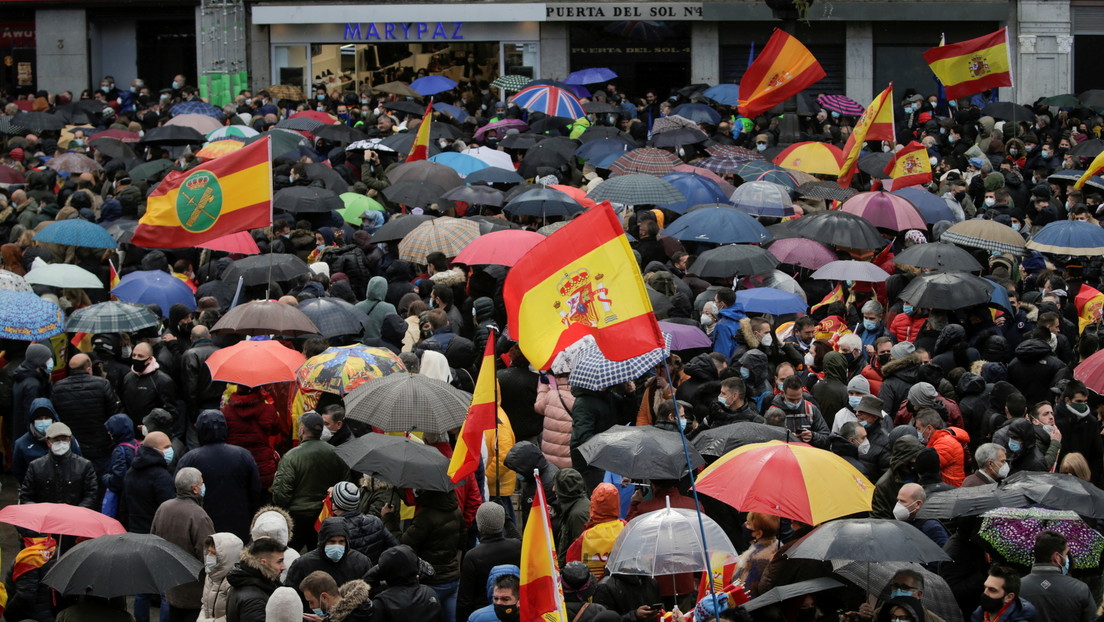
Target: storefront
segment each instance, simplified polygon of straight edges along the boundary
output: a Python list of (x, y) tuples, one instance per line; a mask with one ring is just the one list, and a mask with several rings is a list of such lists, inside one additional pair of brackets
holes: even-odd
[(35, 26), (33, 12), (24, 12), (21, 19), (18, 11), (13, 11), (0, 26), (0, 90), (9, 93), (25, 93), (34, 91), (35, 71)]

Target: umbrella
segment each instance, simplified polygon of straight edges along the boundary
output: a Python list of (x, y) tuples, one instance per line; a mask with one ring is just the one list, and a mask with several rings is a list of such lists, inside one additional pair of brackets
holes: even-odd
[(295, 101), (305, 101), (306, 97), (301, 88), (293, 85), (275, 84), (270, 86), (266, 89), (273, 98)]
[(210, 355), (206, 361), (213, 381), (227, 382), (252, 387), (266, 384), (295, 381), (297, 371), (306, 360), (301, 353), (274, 340), (247, 340), (228, 347), (219, 349)]
[(389, 201), (412, 207), (427, 207), (439, 202), (440, 198), (445, 192), (445, 188), (433, 183), (412, 180), (396, 182), (384, 189), (383, 194)]
[(310, 213), (326, 213), (344, 208), (345, 204), (337, 194), (324, 188), (313, 186), (293, 186), (277, 191), (274, 196), (273, 205), (276, 210), (288, 212), (293, 214)]
[(266, 284), (271, 281), (280, 282), (286, 282), (296, 277), (310, 273), (308, 265), (295, 254), (271, 253), (269, 254), (252, 256), (233, 261), (224, 271), (221, 276), (221, 280), (228, 283), (235, 283), (242, 278), (245, 286), (252, 286)]
[(671, 340), (671, 351), (677, 351), (697, 348), (712, 347), (712, 340), (696, 325), (685, 324), (663, 321), (659, 321), (658, 324), (662, 332), (670, 336)]
[(952, 310), (988, 303), (993, 285), (982, 278), (963, 272), (936, 272), (921, 275), (913, 279), (899, 295), (899, 298), (910, 303), (917, 308)]
[(361, 194), (350, 192), (339, 195), (345, 207), (339, 211), (345, 222), (358, 227), (361, 225), (363, 216), (367, 211), (377, 211), (382, 212), (386, 211), (383, 205), (374, 199)]
[[(514, 230), (521, 229), (521, 226), (517, 224), (496, 216), (470, 215), (464, 218), (478, 223), (482, 236), (492, 232), (506, 230)], [(557, 224), (566, 224), (567, 221), (562, 221)]]
[(387, 242), (400, 240), (411, 232), (422, 223), (434, 219), (434, 217), (426, 214), (407, 214), (405, 215), (398, 215), (392, 218), (373, 234), (372, 240), (376, 242)]
[[(813, 525), (851, 514), (870, 511), (874, 486), (846, 460), (830, 452), (799, 443), (770, 442), (746, 445), (727, 453), (703, 471), (698, 477), (697, 486), (699, 492), (715, 498), (741, 511), (756, 511), (789, 518)], [(912, 528), (921, 538), (927, 539), (920, 531)], [(844, 554), (836, 558), (850, 558)]]
[(316, 182), (321, 181), (326, 189), (340, 194), (349, 191), (348, 183), (342, 178), (338, 172), (329, 166), (321, 162), (307, 163), (304, 167), (308, 177)]
[(47, 161), (44, 165), (58, 172), (74, 173), (78, 174), (88, 172), (93, 172), (103, 170), (103, 167), (96, 161), (82, 154), (69, 152), (53, 158)]
[(1068, 151), (1068, 155), (1082, 157), (1093, 158), (1104, 150), (1104, 140), (1095, 138), (1078, 143)]
[(0, 291), (28, 292), (33, 293), (33, 289), (27, 282), (24, 277), (9, 271), (0, 269)]
[(192, 310), (196, 308), (194, 292), (181, 280), (161, 270), (143, 270), (132, 272), (124, 276), (115, 287), (111, 289), (111, 294), (122, 301), (146, 305), (157, 304), (161, 309), (164, 317), (168, 317), (170, 309), (174, 304), (182, 304)]
[(371, 380), (358, 387), (346, 396), (347, 417), (387, 432), (399, 432), (414, 431), (442, 434), (461, 427), (466, 418), (471, 399), (471, 394), (458, 390), (448, 383), (419, 374), (395, 373), (384, 377)]
[(346, 301), (335, 297), (325, 297), (323, 298), (313, 298), (300, 302), (297, 306), (318, 328), (321, 335), (327, 339), (344, 335), (360, 335), (372, 323), (366, 312)]
[[(390, 150), (403, 155), (409, 154), (412, 149), (416, 137), (416, 133), (406, 132), (400, 132), (384, 139), (379, 143), (380, 147), (385, 147), (384, 151)], [(428, 154), (431, 156), (441, 152), (440, 148), (436, 141), (430, 141), (428, 148)]]
[(745, 421), (725, 425), (705, 430), (698, 434), (693, 440), (692, 444), (703, 456), (720, 457), (737, 448), (750, 444), (772, 441), (797, 441), (786, 428)]
[(920, 213), (926, 224), (932, 224), (944, 220), (951, 222), (955, 222), (955, 217), (945, 199), (916, 186), (911, 186), (892, 191), (893, 195), (898, 195), (908, 200)]
[(934, 242), (936, 243), (918, 244), (904, 250), (893, 259), (893, 263), (921, 268), (950, 271), (976, 272), (981, 271), (982, 267), (972, 255), (959, 247), (945, 242)]
[(779, 263), (778, 259), (766, 250), (756, 246), (738, 245), (730, 244), (711, 249), (702, 253), (690, 268), (689, 272), (703, 278), (712, 278), (727, 279), (737, 275), (747, 275), (760, 274), (771, 270)]
[(81, 596), (91, 595), (106, 598), (146, 593), (162, 593), (174, 587), (197, 580), (203, 565), (193, 554), (158, 536), (150, 534), (126, 533), (101, 536), (79, 543), (58, 559), (54, 566), (43, 578), (43, 582), (64, 595)]
[(885, 173), (885, 169), (894, 158), (894, 154), (883, 152), (881, 153), (865, 153), (861, 155), (858, 164), (859, 170), (876, 179), (890, 179), (889, 175)]
[(652, 134), (653, 138), (660, 134), (683, 129), (687, 129), (698, 130), (697, 123), (686, 118), (676, 115), (671, 115), (654, 119), (652, 127)]
[(528, 150), (547, 137), (543, 135), (526, 133), (527, 134), (509, 134), (500, 141), (499, 146), (506, 149), (523, 150)]
[(726, 203), (729, 197), (716, 182), (706, 177), (692, 173), (675, 171), (662, 177), (664, 181), (671, 183), (686, 198), (682, 200), (662, 206), (666, 209), (682, 214), (686, 212), (691, 208), (698, 205)]
[(38, 341), (49, 338), (64, 332), (65, 320), (63, 312), (57, 304), (40, 298), (31, 292), (4, 290), (0, 290), (0, 338), (22, 341)]
[(611, 386), (639, 378), (660, 363), (670, 351), (670, 337), (665, 334), (665, 347), (652, 350), (644, 354), (622, 361), (612, 361), (607, 359), (591, 336), (587, 336), (579, 342), (574, 354), (573, 365), (568, 382), (573, 386), (598, 391)]
[(962, 614), (954, 595), (946, 580), (939, 575), (926, 569), (920, 564), (909, 562), (855, 562), (847, 560), (833, 560), (834, 573), (852, 582), (867, 593), (877, 595), (880, 600), (888, 600), (890, 591), (889, 584), (899, 571), (907, 569), (922, 575), (924, 582), (923, 596), (921, 600), (922, 606), (947, 622), (961, 622)]
[(197, 99), (195, 100), (184, 101), (176, 104), (169, 110), (170, 115), (174, 117), (186, 114), (196, 114), (209, 116), (217, 120), (222, 120), (224, 115), (221, 109), (211, 104)]
[(516, 129), (521, 132), (528, 130), (528, 125), (524, 120), (518, 119), (505, 119), (495, 122), (489, 123), (476, 130), (473, 136), (477, 140), (482, 140), (488, 131), (500, 131), (504, 132), (510, 129)]
[(648, 174), (628, 174), (612, 178), (602, 182), (587, 194), (588, 198), (598, 202), (605, 201), (627, 205), (668, 205), (685, 199), (681, 192), (669, 182)]
[(233, 153), (243, 148), (246, 144), (238, 140), (228, 139), (224, 139), (208, 143), (194, 155), (198, 157), (212, 159)]
[(746, 611), (751, 612), (770, 605), (780, 604), (788, 600), (823, 591), (844, 587), (843, 583), (831, 577), (818, 577), (776, 587), (756, 596), (742, 607)]
[(298, 370), (296, 376), (300, 389), (313, 390), (341, 395), (345, 395), (366, 382), (393, 374), (406, 371), (405, 367), (395, 354), (386, 349), (357, 345), (332, 347), (309, 359)]
[(488, 164), (476, 157), (456, 152), (443, 152), (429, 158), (430, 161), (442, 164), (456, 171), (459, 176), (464, 177), (479, 170), (490, 167)]
[(64, 122), (62, 118), (56, 115), (43, 112), (23, 112), (15, 116), (12, 122), (20, 127), (31, 129), (38, 132), (47, 131), (58, 131), (64, 128)]
[(745, 311), (778, 315), (797, 313), (805, 313), (808, 309), (808, 304), (802, 297), (792, 293), (767, 287), (741, 290), (736, 293), (736, 303), (742, 305)]
[(577, 98), (591, 98), (591, 93), (584, 85), (571, 84), (561, 81), (546, 79), (535, 79), (528, 83), (527, 87), (546, 86), (554, 87), (569, 92)]
[(33, 503), (18, 505), (10, 505), (0, 510), (0, 522), (43, 534), (64, 535), (87, 538), (94, 538), (105, 535), (126, 533), (126, 529), (115, 519), (89, 508), (59, 503)]
[(837, 210), (832, 210), (806, 215), (789, 223), (789, 230), (796, 235), (821, 242), (825, 244), (856, 249), (881, 249), (887, 244), (872, 224), (863, 218), (850, 213)]
[(368, 433), (344, 443), (334, 451), (354, 471), (378, 478), (398, 488), (443, 491), (450, 491), (455, 487), (448, 475), (449, 460), (435, 448), (402, 436)]
[(240, 231), (234, 233), (228, 234), (203, 243), (197, 244), (198, 247), (227, 252), (233, 254), (259, 254), (260, 250), (255, 241), (248, 231)]
[[(208, 132), (202, 132), (192, 127), (175, 124), (171, 121), (166, 125), (152, 129), (146, 132), (141, 141), (143, 143), (169, 146), (178, 145), (200, 144), (206, 141), (205, 134), (222, 127), (209, 118), (197, 115), (198, 118), (211, 120), (215, 127), (204, 124)], [(185, 117), (179, 117), (172, 120), (182, 119)]]
[(26, 180), (22, 173), (11, 167), (4, 165), (0, 165), (0, 183), (7, 184), (25, 184)]
[(521, 107), (528, 110), (541, 112), (554, 117), (561, 117), (574, 120), (586, 116), (581, 103), (570, 91), (549, 85), (537, 85), (523, 88), (509, 100)]
[(271, 152), (275, 158), (289, 152), (297, 152), (297, 148), (301, 145), (305, 145), (305, 139), (301, 134), (291, 131), (279, 129), (271, 129), (247, 140), (249, 144), (263, 139), (267, 136), (271, 141)]
[(917, 229), (924, 230), (927, 224), (915, 206), (908, 199), (893, 193), (882, 191), (860, 193), (846, 200), (840, 210), (863, 218), (876, 227), (899, 231), (905, 231), (909, 229)]
[[(662, 479), (677, 480), (684, 476), (688, 470), (681, 432), (662, 430), (649, 426), (615, 426), (592, 437), (579, 447), (579, 451), (590, 467), (613, 471), (623, 476), (643, 480)], [(690, 464), (696, 469), (704, 464), (704, 460), (697, 451), (690, 448)]]
[(104, 228), (83, 219), (70, 219), (50, 223), (35, 235), (35, 241), (90, 248), (111, 249), (117, 249), (118, 245), (108, 232)]
[[(1048, 182), (1076, 182), (1086, 172), (1083, 170), (1060, 170), (1047, 177)], [(1085, 185), (1102, 190), (1104, 190), (1104, 176), (1098, 175), (1094, 175), (1087, 180)]]
[(760, 243), (768, 240), (772, 237), (761, 224), (748, 214), (727, 206), (703, 206), (692, 210), (674, 221), (671, 225), (661, 231), (662, 235), (685, 241), (723, 244)]
[(817, 98), (817, 103), (826, 110), (837, 112), (842, 115), (851, 116), (861, 116), (865, 110), (865, 107), (853, 100), (843, 95), (829, 94), (831, 95), (823, 95)]
[(836, 260), (824, 265), (811, 275), (811, 279), (845, 281), (854, 281), (876, 283), (884, 282), (888, 279), (889, 274), (872, 263), (868, 262), (849, 260)]
[(324, 125), (315, 129), (312, 133), (318, 138), (341, 144), (351, 144), (366, 139), (367, 135), (361, 131), (343, 124), (334, 124), (332, 125)]
[(125, 158), (134, 158), (137, 156), (130, 147), (117, 139), (97, 135), (90, 141), (90, 145), (94, 147), (96, 151), (110, 158), (122, 159)]
[(831, 181), (814, 181), (804, 183), (798, 186), (796, 190), (797, 194), (804, 197), (818, 199), (822, 199), (834, 201), (845, 201), (856, 194), (858, 192), (851, 188), (840, 188), (837, 182)]
[(1081, 92), (1077, 97), (1077, 98), (1083, 105), (1097, 107), (1104, 106), (1104, 90), (1100, 89), (1092, 89)]
[(739, 209), (753, 215), (773, 217), (779, 218), (792, 216), (795, 214), (789, 192), (783, 187), (775, 183), (764, 181), (750, 181), (738, 186), (728, 201)]
[(811, 269), (817, 269), (828, 263), (835, 261), (837, 256), (831, 249), (818, 242), (797, 238), (789, 238), (774, 241), (768, 248), (769, 252), (777, 258), (781, 264), (789, 264)]
[[(223, 139), (246, 139), (259, 135), (258, 131), (248, 126), (242, 125), (231, 125), (229, 126), (223, 126), (214, 131), (207, 134), (206, 137), (208, 141), (215, 141)], [(134, 140), (129, 142), (136, 142), (141, 138), (135, 134)], [(102, 133), (96, 136), (102, 136)]]
[(995, 102), (987, 105), (982, 109), (982, 114), (993, 117), (998, 120), (1003, 120), (1015, 123), (1023, 121), (1034, 121), (1035, 115), (1033, 111), (1028, 107), (1010, 102)]
[(289, 119), (308, 118), (313, 119), (324, 124), (333, 124), (337, 123), (336, 117), (324, 112), (313, 110), (303, 110), (290, 115)]
[(388, 93), (405, 97), (412, 97), (418, 98), (422, 95), (411, 88), (404, 83), (399, 81), (394, 81), (371, 87), (371, 90), (384, 93)]
[(623, 112), (620, 107), (604, 102), (593, 101), (584, 103), (583, 106), (584, 110), (589, 114), (620, 114)]
[(536, 188), (520, 194), (507, 202), (502, 210), (514, 216), (524, 215), (541, 217), (542, 219), (553, 216), (571, 217), (584, 211), (584, 207), (569, 195), (558, 190), (543, 188)]
[(1100, 350), (1095, 353), (1084, 360), (1074, 368), (1074, 378), (1083, 383), (1090, 389), (1098, 394), (1104, 394), (1104, 363), (1104, 350)]
[(423, 117), (425, 113), (425, 107), (416, 103), (408, 101), (396, 101), (394, 102), (387, 102), (383, 104), (384, 109), (402, 112), (415, 117)]
[(519, 75), (501, 75), (492, 82), (490, 86), (509, 92), (516, 92), (522, 90), (528, 83), (532, 81), (531, 77)]
[(411, 82), (410, 88), (423, 96), (435, 95), (435, 94), (450, 90), (456, 87), (458, 83), (442, 75), (428, 75)]
[(478, 224), (469, 220), (447, 217), (442, 217), (422, 223), (416, 227), (400, 241), (398, 246), (400, 259), (419, 264), (425, 264), (427, 255), (433, 252), (441, 252), (447, 257), (454, 257), (480, 235)]
[(94, 274), (78, 266), (70, 264), (39, 264), (32, 267), (31, 271), (27, 273), (24, 279), (28, 284), (39, 285), (45, 285), (62, 288), (82, 288), (97, 289), (104, 288), (104, 283)]
[(145, 162), (129, 170), (128, 173), (133, 181), (147, 181), (172, 167), (174, 161), (164, 158)]
[(710, 571), (710, 566), (735, 562), (739, 555), (723, 529), (712, 519), (692, 509), (668, 507), (645, 513), (628, 522), (618, 536), (606, 562), (606, 570), (616, 574), (655, 576)]
[(1030, 567), (1034, 562), (1034, 550), (1036, 538), (1043, 530), (1051, 530), (1062, 534), (1068, 542), (1072, 568), (1081, 569), (1096, 568), (1104, 551), (1104, 537), (1074, 512), (1033, 507), (1029, 508), (999, 508), (985, 513), (977, 535), (992, 546), (1008, 562)]
[(843, 154), (839, 148), (824, 142), (799, 142), (788, 147), (772, 159), (774, 163), (785, 168), (801, 171), (812, 174), (831, 175), (839, 175), (843, 162)]
[(200, 134), (205, 135), (218, 129), (222, 124), (217, 120), (209, 116), (202, 114), (183, 114), (172, 117), (164, 126), (173, 126), (189, 128), (194, 130)]
[(1003, 490), (995, 483), (978, 486), (952, 489), (932, 493), (917, 513), (916, 519), (952, 520), (961, 517), (980, 515), (990, 510), (1003, 507), (1025, 507), (1029, 502), (1023, 495)]
[(1032, 250), (1050, 254), (1079, 256), (1083, 257), (1104, 255), (1104, 229), (1097, 225), (1087, 222), (1066, 220), (1052, 222), (1046, 225), (1032, 236), (1031, 240), (1027, 242), (1026, 248)]
[(1041, 98), (1035, 103), (1048, 106), (1060, 107), (1081, 108), (1085, 106), (1074, 94), (1061, 94), (1053, 96)]
[(439, 186), (445, 191), (465, 184), (455, 170), (439, 163), (425, 160), (399, 164), (387, 172), (388, 179), (393, 183), (404, 181), (426, 182)]
[(576, 150), (574, 155), (584, 160), (594, 159), (615, 154), (619, 157), (630, 150), (634, 149), (634, 146), (618, 138), (603, 138), (603, 139), (592, 141), (585, 143)]
[(319, 334), (319, 330), (307, 316), (294, 306), (273, 301), (253, 301), (235, 307), (222, 316), (211, 329), (211, 333), (220, 334), (266, 335), (276, 335), (295, 336)]
[(1034, 503), (1051, 508), (1073, 511), (1082, 516), (1095, 519), (1104, 518), (1104, 492), (1090, 483), (1068, 474), (1024, 471), (1009, 476), (1002, 483), (1003, 493), (1012, 493), (1021, 494)]
[(608, 167), (612, 176), (636, 174), (643, 174), (661, 177), (672, 172), (675, 166), (679, 164), (680, 160), (670, 152), (652, 147), (644, 147), (631, 150), (621, 156)]
[(739, 84), (719, 84), (708, 89), (703, 92), (704, 96), (722, 105), (733, 106), (737, 106), (739, 99)]
[(991, 220), (968, 220), (956, 224), (945, 231), (940, 238), (941, 241), (964, 246), (973, 247), (1020, 256), (1025, 254), (1025, 244), (1023, 238), (1010, 227)]
[(703, 132), (696, 128), (679, 128), (681, 129), (671, 130), (660, 133), (653, 132), (653, 137), (650, 143), (652, 147), (659, 148), (678, 148), (688, 145), (698, 144), (706, 141), (709, 137)]
[(690, 120), (696, 123), (716, 124), (720, 122), (721, 116), (719, 112), (713, 108), (705, 104), (697, 103), (687, 103), (675, 107), (672, 111), (673, 114)]
[(618, 74), (607, 68), (600, 67), (598, 68), (587, 68), (570, 73), (564, 82), (571, 85), (585, 85), (606, 82), (617, 78)]
[(508, 153), (484, 146), (465, 149), (462, 153), (469, 155), (478, 159), (492, 167), (496, 167), (506, 171), (514, 171), (513, 161)]
[(469, 265), (495, 265), (512, 266), (534, 246), (544, 240), (545, 236), (535, 232), (522, 230), (511, 230), (507, 229), (493, 232), (478, 237), (465, 247), (455, 258), (454, 262)]
[(66, 331), (72, 333), (82, 332), (91, 334), (102, 333), (131, 333), (145, 328), (160, 325), (160, 319), (144, 305), (115, 301), (109, 301), (78, 309), (72, 313), (65, 325)]
[(845, 519), (821, 525), (792, 545), (787, 556), (792, 559), (847, 560), (859, 562), (905, 562), (928, 563), (951, 561), (950, 557), (924, 533), (915, 527), (902, 521), (883, 519)]
[(440, 198), (452, 201), (460, 201), (475, 205), (502, 206), (505, 200), (505, 193), (497, 189), (487, 185), (480, 184), (472, 186), (463, 186), (452, 189), (442, 194)]
[(442, 102), (435, 102), (433, 105), (434, 110), (448, 115), (459, 122), (464, 122), (470, 115), (462, 108)]

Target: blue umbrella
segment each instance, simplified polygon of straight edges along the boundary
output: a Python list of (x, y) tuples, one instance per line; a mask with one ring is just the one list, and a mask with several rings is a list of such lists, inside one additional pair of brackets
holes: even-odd
[(592, 158), (588, 161), (596, 168), (605, 169), (609, 169), (612, 164), (628, 152), (611, 152), (597, 157)]
[(892, 193), (908, 199), (918, 210), (926, 223), (931, 224), (944, 220), (954, 223), (956, 218), (944, 199), (919, 187), (911, 186), (892, 191)]
[(734, 106), (738, 104), (739, 96), (739, 85), (735, 84), (721, 84), (705, 90), (703, 95), (708, 98), (722, 105)]
[(111, 290), (111, 294), (122, 301), (144, 304), (156, 304), (160, 307), (163, 318), (168, 316), (172, 304), (181, 303), (193, 311), (196, 307), (194, 293), (183, 281), (163, 271), (158, 270), (134, 271), (123, 277), (118, 284)]
[(688, 172), (671, 172), (661, 178), (672, 184), (685, 196), (685, 200), (661, 206), (680, 214), (684, 213), (692, 207), (696, 205), (710, 204), (727, 202), (728, 198), (715, 181), (703, 176)]
[(430, 75), (415, 80), (410, 84), (410, 88), (425, 96), (431, 95), (450, 90), (456, 87), (458, 83), (444, 76), (436, 75)]
[(436, 162), (444, 165), (454, 170), (459, 176), (464, 177), (481, 170), (489, 168), (489, 165), (483, 161), (473, 156), (455, 152), (443, 152), (429, 158), (430, 161)]
[(469, 115), (465, 110), (453, 105), (441, 102), (436, 102), (433, 106), (434, 110), (448, 114), (458, 121), (463, 122)]
[(745, 311), (749, 312), (768, 313), (774, 315), (780, 315), (807, 311), (808, 305), (799, 295), (771, 288), (754, 288), (756, 289), (741, 290), (736, 293), (736, 304), (742, 305)]
[(469, 185), (481, 182), (489, 184), (515, 184), (524, 182), (524, 179), (517, 172), (495, 167), (489, 167), (475, 172), (467, 176), (465, 180)]
[(665, 359), (670, 350), (671, 335), (664, 334), (665, 348), (657, 348), (645, 354), (622, 361), (612, 361), (605, 357), (598, 345), (590, 337), (586, 337), (578, 345), (576, 350), (569, 355), (572, 362), (569, 383), (582, 388), (597, 391), (622, 383), (639, 378)]
[(58, 305), (43, 299), (31, 292), (20, 292), (3, 289), (0, 293), (0, 338), (22, 341), (37, 341), (55, 336), (64, 332), (64, 314)]
[(573, 72), (564, 80), (564, 83), (572, 85), (584, 85), (605, 82), (617, 78), (618, 74), (607, 68), (588, 68)]
[(1006, 310), (1010, 313), (1014, 313), (1007, 290), (1004, 286), (986, 278), (982, 279), (993, 285), (993, 289), (990, 295), (989, 304), (997, 306), (1004, 310)]
[(1050, 254), (1080, 256), (1096, 256), (1104, 253), (1104, 230), (1099, 226), (1086, 222), (1065, 220), (1049, 223), (1036, 233), (1026, 245), (1028, 249)]
[(723, 244), (758, 243), (765, 242), (772, 237), (765, 227), (753, 217), (731, 206), (705, 206), (694, 209), (678, 218), (660, 234), (684, 241)]
[(185, 114), (199, 114), (212, 117), (219, 120), (223, 119), (224, 115), (221, 109), (208, 103), (198, 100), (179, 102), (170, 109), (170, 113), (173, 117)]
[(591, 160), (614, 154), (619, 157), (625, 153), (635, 148), (634, 146), (618, 138), (603, 138), (603, 139), (591, 141), (584, 144), (575, 150), (574, 154), (578, 157), (584, 160)]
[(699, 103), (689, 103), (680, 105), (673, 109), (672, 113), (698, 123), (702, 123), (717, 124), (722, 118), (719, 112), (707, 105)]
[(84, 247), (88, 248), (117, 249), (118, 245), (115, 240), (106, 229), (83, 219), (70, 219), (68, 220), (56, 221), (46, 226), (35, 235), (35, 241), (41, 242)]

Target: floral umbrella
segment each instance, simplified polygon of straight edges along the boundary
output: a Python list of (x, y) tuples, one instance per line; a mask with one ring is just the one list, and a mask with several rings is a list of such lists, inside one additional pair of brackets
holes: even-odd
[(405, 371), (405, 367), (395, 354), (388, 350), (357, 345), (338, 347), (332, 347), (307, 360), (297, 372), (298, 383), (301, 388), (345, 395), (354, 388), (369, 380), (382, 377), (393, 373)]
[(1053, 530), (1065, 536), (1068, 542), (1072, 559), (1072, 567), (1080, 569), (1094, 568), (1098, 565), (1104, 546), (1104, 537), (1081, 519), (1075, 512), (1053, 510), (1036, 507), (1026, 508), (999, 508), (985, 513), (978, 535), (1009, 561), (1029, 567), (1033, 564), (1035, 538), (1042, 530)]

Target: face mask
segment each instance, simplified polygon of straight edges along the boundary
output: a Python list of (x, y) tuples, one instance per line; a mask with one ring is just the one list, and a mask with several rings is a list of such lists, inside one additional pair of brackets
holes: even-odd
[(934, 157), (929, 158), (929, 163), (931, 167), (936, 167), (939, 163), (939, 162), (938, 158), (933, 156)]
[(34, 420), (34, 427), (37, 432), (44, 435), (49, 427), (54, 421), (47, 419), (40, 420)]
[(761, 152), (766, 150), (767, 145), (761, 143), (756, 145), (756, 149)]
[(206, 555), (205, 558), (204, 566), (207, 573), (209, 575), (213, 572), (217, 564), (217, 557), (212, 555)]
[(148, 360), (139, 360), (135, 359), (131, 361), (131, 367), (136, 373), (140, 373), (145, 370), (148, 364)]
[(707, 327), (713, 324), (714, 320), (712, 316), (708, 314), (702, 314), (700, 318), (700, 324)]
[(1013, 157), (1015, 157), (1019, 155), (1019, 150), (1017, 149), (1011, 149), (1009, 150), (1009, 154)]
[(1050, 157), (1050, 152), (1046, 150), (1042, 150), (1040, 154), (1042, 158), (1046, 159)]
[(1006, 462), (1000, 468), (997, 473), (996, 476), (997, 479), (1003, 479), (1007, 477), (1010, 471), (1010, 464)]
[(181, 84), (177, 81), (173, 81), (171, 85), (174, 90), (177, 90), (181, 88)]
[(949, 135), (951, 136), (948, 136), (948, 143), (953, 144), (957, 141), (957, 137), (953, 135)]
[(319, 617), (325, 617), (325, 612), (320, 608), (315, 608), (311, 610), (315, 613), (313, 614)]
[(319, 94), (315, 96), (318, 101), (324, 101), (325, 99), (325, 95), (323, 94)]
[(964, 192), (955, 192), (953, 196), (956, 201), (961, 202), (966, 197), (966, 193)]
[(1022, 450), (1022, 445), (1021, 441), (1014, 439), (1008, 439), (1008, 448), (1010, 452), (1014, 453), (1018, 453)]
[(344, 122), (348, 122), (349, 121), (351, 117), (349, 113), (340, 113), (337, 115), (340, 120)]
[(815, 361), (815, 357), (810, 351), (804, 355), (804, 362), (807, 367), (812, 367)]
[(132, 85), (129, 89), (131, 93), (137, 93), (137, 88), (133, 86)]
[(841, 116), (839, 112), (832, 111), (831, 115), (833, 119), (837, 119)]
[(864, 318), (863, 323), (864, 329), (871, 331), (875, 330), (878, 326), (878, 322), (871, 320), (865, 320)]
[(163, 455), (164, 459), (167, 464), (172, 464), (174, 457), (174, 448), (170, 446), (164, 450)]
[(865, 455), (869, 452), (870, 444), (869, 440), (863, 440), (858, 446), (858, 453), (861, 455)]
[(769, 346), (773, 344), (773, 337), (771, 333), (766, 333), (761, 339), (761, 343), (765, 346)]
[(862, 396), (848, 396), (848, 402), (849, 406), (852, 410), (856, 410), (861, 401)]
[(324, 550), (325, 556), (332, 561), (337, 562), (344, 556), (346, 546), (342, 545), (325, 545)]
[(854, 363), (856, 359), (856, 354), (850, 352), (842, 354), (849, 367)]
[(996, 203), (996, 202), (995, 198), (991, 197), (986, 197), (984, 200), (984, 204), (988, 207), (993, 207)]
[(1067, 554), (1065, 557), (1062, 569), (1062, 575), (1068, 575), (1070, 570), (1070, 558)]
[(897, 520), (904, 521), (909, 519), (910, 515), (910, 511), (907, 507), (899, 502), (894, 505), (893, 512), (894, 518)]
[(102, 86), (101, 89), (102, 92), (106, 94), (107, 93), (110, 91), (110, 87), (104, 86)]
[(913, 597), (913, 593), (911, 591), (899, 589), (895, 589), (891, 591), (889, 598), (907, 597)]
[(882, 147), (882, 151), (887, 153), (891, 151), (892, 147), (888, 144), (884, 144)]
[(1017, 232), (1021, 231), (1021, 227), (1020, 223), (1013, 223), (1011, 226), (1012, 229)]
[(778, 391), (782, 391), (783, 389), (784, 380), (782, 381), (777, 381), (776, 386)]
[(1086, 417), (1089, 413), (1089, 404), (1084, 404), (1068, 403), (1067, 406), (1069, 410), (1079, 418)]
[(980, 595), (979, 605), (983, 611), (992, 614), (999, 612), (1005, 604), (1003, 598), (994, 598), (984, 594)]
[(493, 606), (496, 617), (503, 622), (517, 622), (520, 618), (520, 610), (517, 604), (510, 605), (494, 604)]
[(750, 375), (750, 371), (746, 368), (741, 368), (740, 371), (741, 378), (745, 380), (749, 379)]
[(787, 408), (795, 410), (801, 407), (802, 401), (792, 402), (788, 400), (784, 400), (784, 404), (785, 404)]
[(866, 421), (858, 421), (859, 425), (866, 429), (870, 429), (872, 424)]
[(206, 486), (205, 483), (201, 484), (201, 488), (200, 493), (199, 493), (201, 497), (205, 497), (206, 490)]
[(726, 398), (722, 395), (717, 396), (717, 402), (721, 405), (727, 407), (727, 402)]
[(926, 445), (926, 439), (923, 433), (917, 431), (917, 435), (919, 440), (922, 445)]
[(56, 456), (62, 456), (66, 454), (70, 449), (70, 441), (57, 441), (50, 445), (50, 451)]
[(132, 348), (129, 346), (124, 346), (121, 350), (121, 354), (124, 359), (129, 359), (132, 353)]
[(326, 442), (330, 440), (333, 436), (333, 432), (329, 428), (323, 427), (320, 437), (320, 441)]

